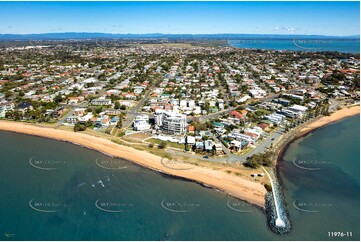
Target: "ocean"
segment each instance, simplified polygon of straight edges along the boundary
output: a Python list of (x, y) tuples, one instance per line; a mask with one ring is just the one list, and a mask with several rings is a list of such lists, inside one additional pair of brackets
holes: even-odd
[[(337, 122), (317, 130), (301, 138), (290, 144), (278, 166), (278, 172), (284, 187), (284, 193), (289, 213), (289, 217), (292, 223), (292, 231), (288, 236), (305, 240), (360, 240), (360, 234), (360, 122), (360, 116), (355, 116)], [(337, 237), (329, 236), (329, 232), (344, 232), (345, 236)]]
[(227, 42), (232, 46), (238, 48), (254, 49), (277, 50), (307, 51), (335, 51), (343, 53), (360, 53), (360, 39), (262, 39), (258, 38), (256, 39), (230, 40)]
[[(352, 237), (344, 237), (340, 240), (359, 239), (359, 117), (352, 117), (325, 127), (291, 144), (285, 153), (283, 161), (279, 163), (279, 175), (284, 188), (285, 199), (292, 224), (292, 232), (285, 236), (277, 235), (268, 228), (265, 214), (263, 210), (196, 183), (176, 178), (144, 168), (127, 161), (106, 156), (98, 152), (63, 142), (8, 132), (0, 132), (0, 192), (0, 240), (7, 240), (305, 240), (329, 240), (327, 232), (337, 231), (352, 232)], [(293, 165), (310, 166), (306, 161), (311, 159), (328, 161), (327, 166), (320, 162), (311, 164), (322, 168), (316, 171), (304, 170)], [(316, 210), (319, 212), (304, 212), (297, 209)], [(296, 200), (297, 210), (291, 203)], [(319, 206), (310, 207), (311, 202)], [(292, 157), (297, 157), (296, 163)]]

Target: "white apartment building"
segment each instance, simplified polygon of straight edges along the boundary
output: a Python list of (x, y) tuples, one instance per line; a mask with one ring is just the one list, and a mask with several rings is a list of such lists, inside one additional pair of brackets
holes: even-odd
[(86, 108), (75, 108), (74, 111), (74, 115), (77, 116), (83, 116), (85, 114), (86, 110)]
[(193, 100), (189, 100), (188, 105), (190, 108), (194, 108), (195, 106), (195, 101)]
[(163, 113), (166, 111), (163, 109), (156, 109), (155, 112), (155, 124), (160, 127), (161, 126), (162, 126), (163, 117)]
[(187, 107), (187, 101), (185, 100), (181, 100), (179, 105), (182, 109), (183, 108)]
[(109, 99), (95, 99), (91, 101), (91, 104), (95, 106), (106, 105), (111, 105), (111, 100)]
[(186, 120), (186, 115), (176, 113), (168, 111), (165, 112), (156, 114), (156, 124), (160, 126), (163, 131), (164, 132), (168, 134), (180, 135), (185, 133), (187, 125)]
[(78, 120), (80, 123), (84, 123), (88, 122), (92, 117), (93, 119), (93, 115), (92, 112), (88, 112), (87, 114), (81, 117), (78, 117)]
[(78, 122), (79, 116), (75, 116), (74, 115), (67, 117), (66, 120), (67, 123), (74, 125)]
[(136, 131), (143, 131), (148, 130), (152, 127), (151, 126), (149, 123), (149, 116), (147, 115), (140, 115), (136, 117), (133, 123), (134, 129)]
[(294, 105), (288, 108), (288, 109), (295, 112), (299, 113), (303, 113), (307, 111), (308, 109), (307, 107), (299, 105)]
[(266, 116), (265, 117), (265, 118), (273, 123), (278, 124), (278, 125), (282, 123), (286, 118), (285, 116), (280, 114), (274, 113), (271, 114)]
[(15, 107), (13, 103), (11, 102), (3, 102), (5, 103), (0, 103), (0, 118), (1, 118), (5, 117), (6, 113), (6, 112), (14, 110), (14, 106)]

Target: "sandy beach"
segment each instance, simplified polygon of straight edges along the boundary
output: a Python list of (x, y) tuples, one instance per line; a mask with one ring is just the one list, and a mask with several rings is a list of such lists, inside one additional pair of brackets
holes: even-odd
[(49, 128), (40, 127), (25, 123), (9, 121), (0, 121), (0, 130), (38, 136), (63, 141), (69, 142), (113, 156), (131, 161), (148, 168), (175, 176), (180, 177), (204, 184), (224, 192), (230, 195), (258, 206), (264, 208), (265, 204), (265, 198), (266, 190), (262, 184), (232, 174), (228, 174), (221, 170), (214, 170), (210, 168), (196, 166), (185, 163), (182, 171), (183, 164), (178, 164), (175, 170), (168, 165), (164, 165), (164, 160), (160, 157), (147, 152), (134, 149), (134, 148), (117, 144), (107, 139), (96, 137), (82, 133), (60, 130)]
[(342, 119), (345, 118), (360, 114), (360, 106), (354, 106), (352, 107), (346, 107), (342, 109), (336, 111), (329, 116), (325, 116), (318, 119), (313, 122), (309, 123), (304, 127), (297, 133), (296, 138), (299, 137), (303, 136), (308, 133), (316, 129), (334, 122)]
[(309, 133), (317, 129), (342, 119), (360, 114), (360, 106), (354, 106), (350, 107), (345, 107), (341, 109), (336, 111), (329, 116), (324, 116), (308, 123), (306, 123), (295, 129), (294, 134), (291, 133), (288, 137), (286, 133), (286, 138), (287, 139), (283, 138), (283, 142), (278, 148), (276, 154), (275, 164), (276, 164), (281, 160), (283, 155), (289, 144), (296, 140), (297, 139), (304, 136)]
[[(128, 160), (148, 168), (171, 175), (191, 180), (214, 188), (224, 192), (230, 195), (253, 204), (264, 208), (265, 204), (265, 199), (266, 189), (259, 183), (231, 174), (224, 172), (224, 170), (215, 170), (210, 168), (197, 166), (189, 164), (177, 164), (175, 168), (160, 157), (147, 152), (138, 150), (134, 148), (117, 144), (107, 139), (96, 137), (82, 133), (35, 126), (31, 124), (11, 121), (0, 121), (0, 130), (38, 136), (68, 142), (101, 152), (112, 156)], [(325, 116), (315, 121), (308, 124), (297, 133), (293, 140), (306, 134), (311, 131), (323, 126), (341, 119), (359, 114), (361, 109), (358, 105), (350, 108), (344, 108), (335, 112), (329, 116)]]

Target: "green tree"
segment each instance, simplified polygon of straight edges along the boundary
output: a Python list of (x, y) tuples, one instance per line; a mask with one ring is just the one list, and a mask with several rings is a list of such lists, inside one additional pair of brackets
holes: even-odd
[(102, 106), (95, 108), (95, 113), (98, 114), (102, 112)]
[(114, 105), (114, 108), (118, 110), (119, 108), (120, 110), (120, 104), (117, 100)]
[(167, 145), (168, 144), (164, 141), (161, 141), (159, 145), (158, 144), (158, 148), (163, 149), (165, 149)]
[(78, 123), (74, 125), (74, 132), (82, 131), (86, 130), (87, 126), (84, 124), (83, 124)]
[(117, 128), (122, 128), (122, 124), (123, 126), (122, 121), (122, 120), (120, 117), (119, 120), (116, 125)]
[(252, 155), (252, 156), (247, 158), (247, 161), (243, 164), (246, 166), (253, 168), (257, 168), (262, 165), (265, 166), (270, 166), (272, 165), (271, 158), (271, 153), (269, 152), (264, 152), (266, 153), (256, 154)]
[(54, 97), (54, 101), (55, 103), (59, 103), (63, 101), (63, 98), (61, 94), (59, 94)]

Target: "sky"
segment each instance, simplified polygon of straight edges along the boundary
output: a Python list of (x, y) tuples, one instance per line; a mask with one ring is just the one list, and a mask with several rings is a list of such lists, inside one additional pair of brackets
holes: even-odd
[(152, 33), (175, 34), (210, 34), (225, 33), (248, 34), (313, 34), (339, 36), (360, 35), (360, 2), (354, 2), (0, 2), (0, 34), (14, 34), (76, 32), (95, 32), (124, 34), (129, 33), (137, 34)]

